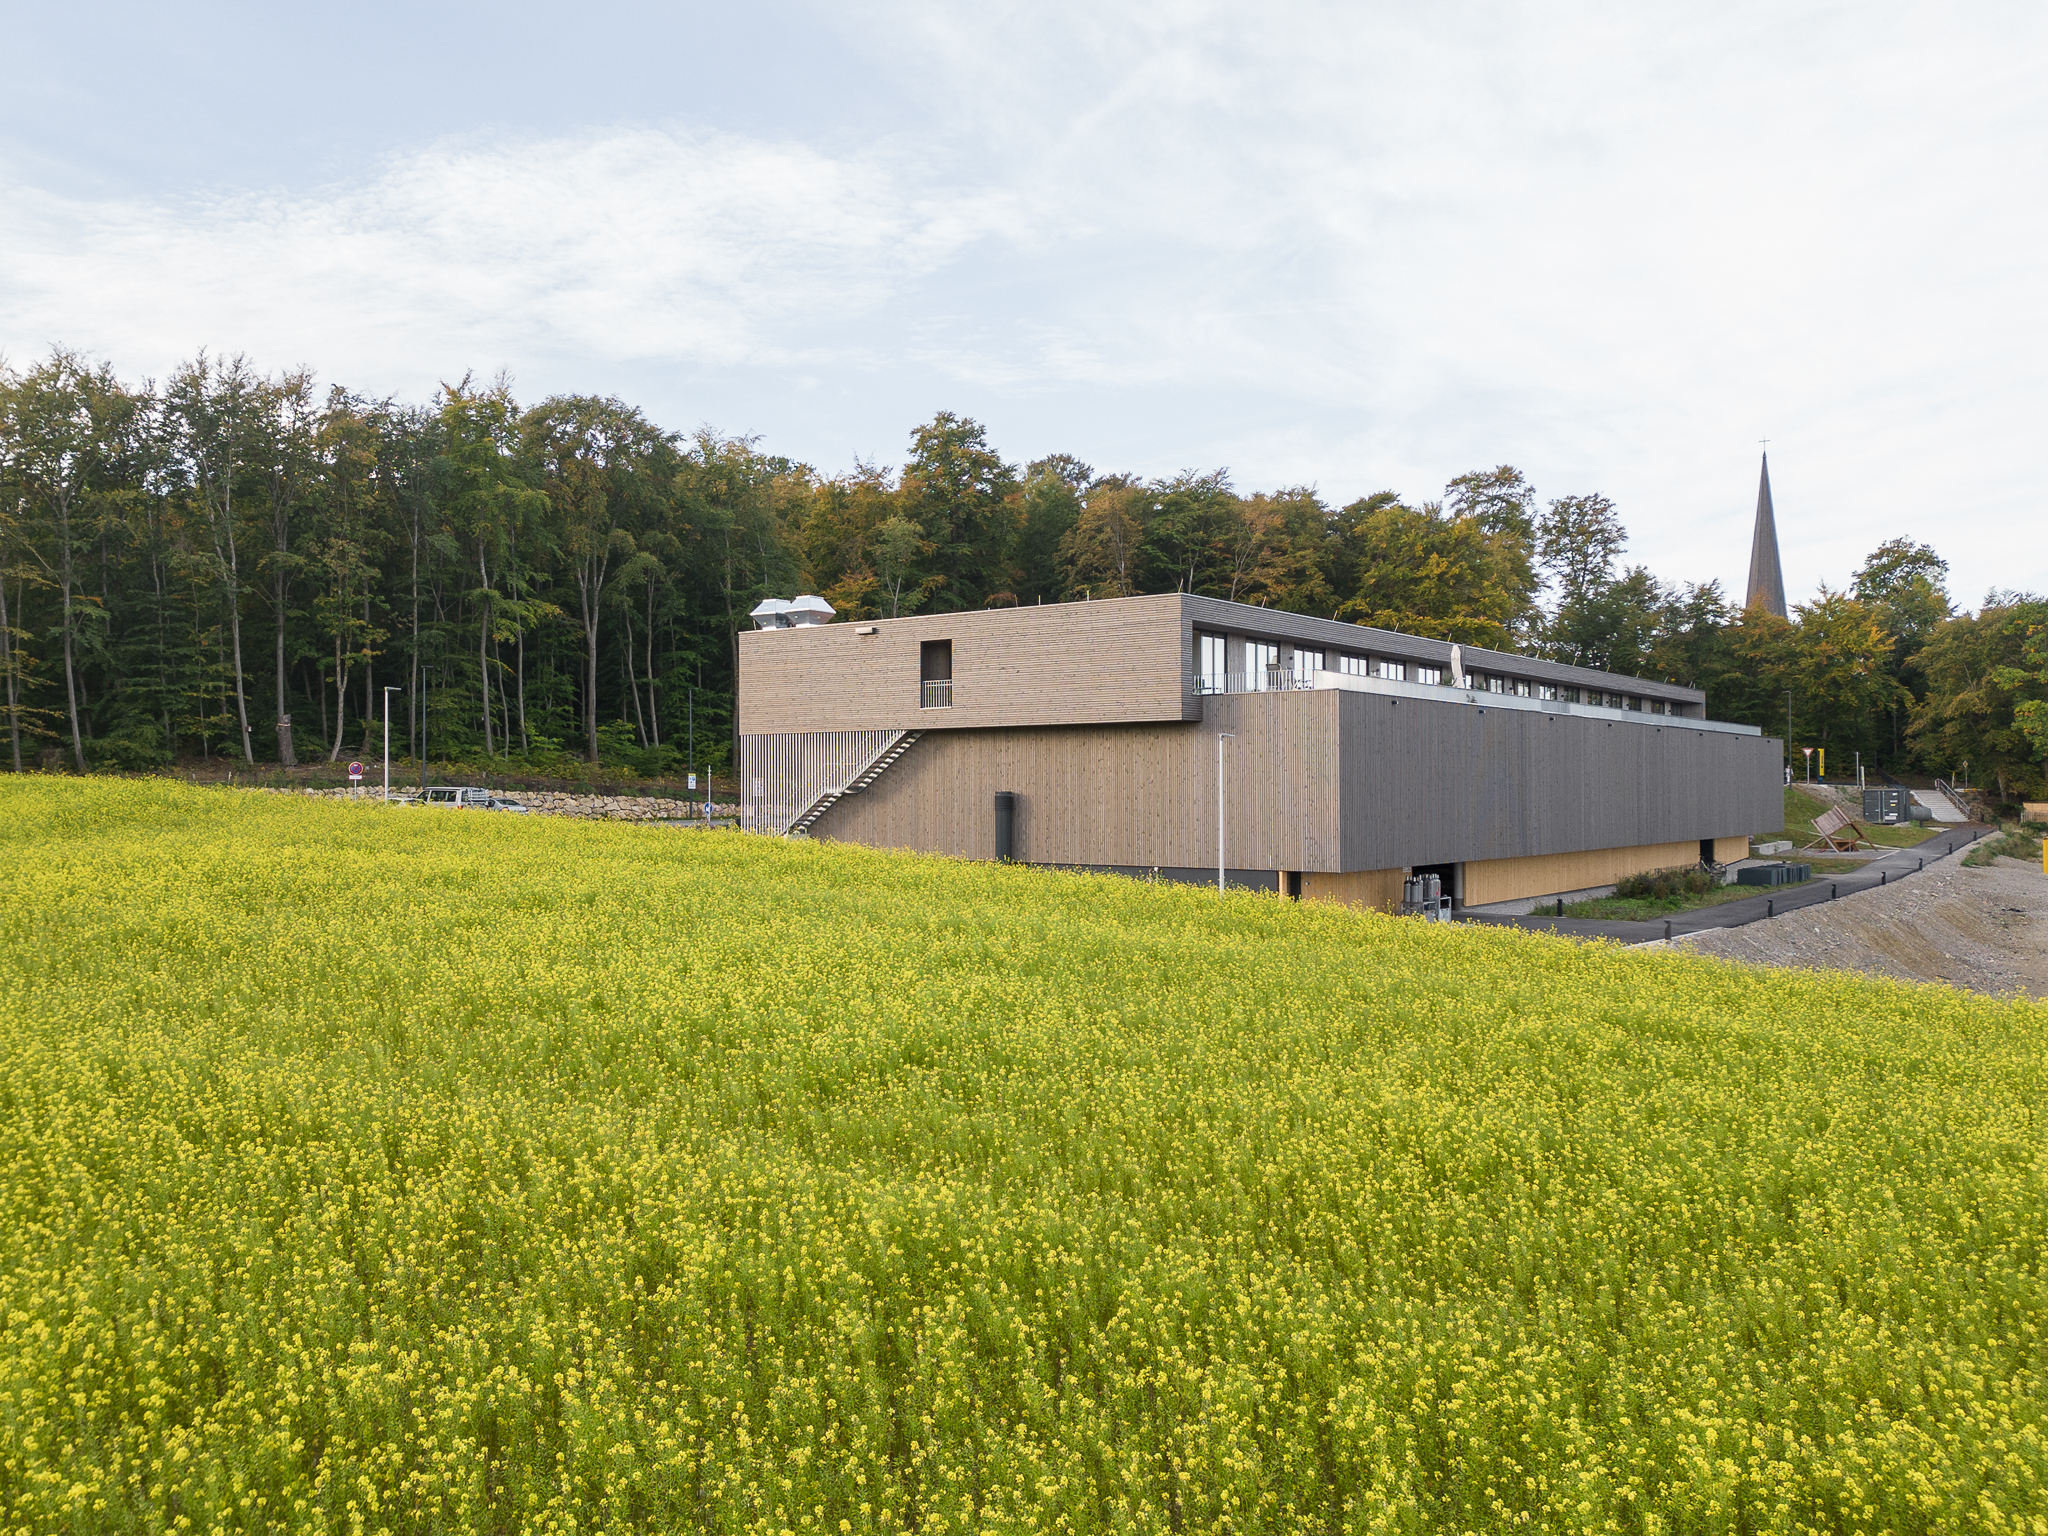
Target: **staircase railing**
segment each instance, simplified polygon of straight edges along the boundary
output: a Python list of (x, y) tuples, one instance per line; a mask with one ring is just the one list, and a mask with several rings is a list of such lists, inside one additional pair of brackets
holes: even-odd
[(916, 743), (922, 731), (902, 731), (896, 733), (869, 761), (862, 765), (843, 785), (826, 789), (791, 822), (785, 836), (806, 836), (812, 827), (841, 799), (862, 792), (876, 781)]

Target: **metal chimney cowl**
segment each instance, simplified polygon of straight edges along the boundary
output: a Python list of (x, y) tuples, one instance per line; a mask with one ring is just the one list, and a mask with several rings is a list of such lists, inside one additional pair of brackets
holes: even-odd
[(814, 595), (802, 595), (791, 601), (768, 598), (757, 604), (750, 614), (760, 630), (818, 626), (831, 623), (837, 615), (829, 601)]

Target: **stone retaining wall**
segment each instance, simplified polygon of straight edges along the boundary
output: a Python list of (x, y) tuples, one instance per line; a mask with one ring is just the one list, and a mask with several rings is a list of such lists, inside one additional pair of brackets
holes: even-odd
[[(630, 795), (585, 795), (540, 791), (496, 791), (536, 813), (586, 819), (641, 821), (671, 821), (702, 818), (701, 802)], [(360, 801), (381, 799), (381, 786), (368, 786), (290, 791), (268, 789), (269, 793), (298, 793), (313, 797)], [(732, 818), (738, 815), (737, 805), (713, 803), (713, 818)], [(394, 786), (394, 803), (402, 792)]]

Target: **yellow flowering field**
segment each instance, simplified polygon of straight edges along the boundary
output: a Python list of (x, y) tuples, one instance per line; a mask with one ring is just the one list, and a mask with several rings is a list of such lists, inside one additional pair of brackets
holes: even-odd
[(1277, 900), (710, 833), (355, 805), (157, 783), (0, 779), (0, 1524), (10, 1531), (1166, 1531), (2048, 1532), (2043, 1065), (2048, 1009), (1845, 976), (1792, 976), (1483, 928), (1424, 925)]

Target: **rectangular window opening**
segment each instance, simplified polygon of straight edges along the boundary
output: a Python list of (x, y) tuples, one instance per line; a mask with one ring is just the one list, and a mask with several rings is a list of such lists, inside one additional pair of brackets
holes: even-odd
[(1247, 640), (1245, 648), (1246, 691), (1268, 691), (1280, 686), (1279, 649), (1276, 645)]
[(953, 701), (952, 654), (950, 639), (923, 642), (920, 647), (921, 708), (950, 708)]
[(1227, 691), (1226, 638), (1221, 634), (1197, 632), (1199, 692), (1218, 694)]

